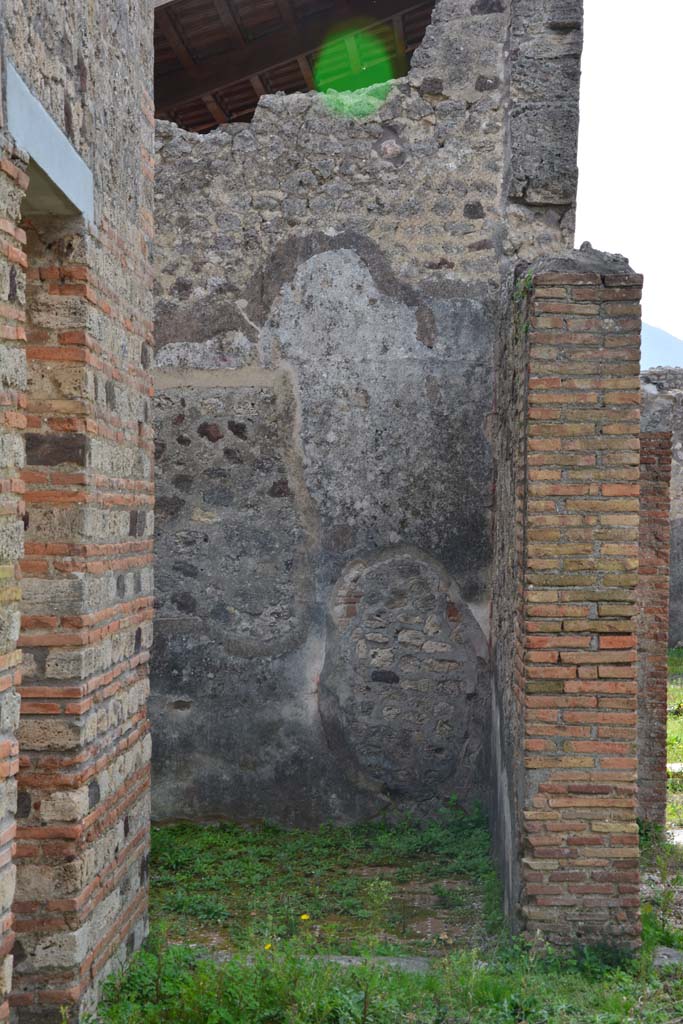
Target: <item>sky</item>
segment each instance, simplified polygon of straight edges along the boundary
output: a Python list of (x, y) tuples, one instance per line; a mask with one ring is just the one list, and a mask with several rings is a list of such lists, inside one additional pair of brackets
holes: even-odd
[(627, 255), (634, 269), (644, 275), (643, 320), (683, 340), (683, 0), (585, 0), (585, 38), (582, 71), (579, 153), (579, 185), (576, 245), (588, 240), (595, 248)]

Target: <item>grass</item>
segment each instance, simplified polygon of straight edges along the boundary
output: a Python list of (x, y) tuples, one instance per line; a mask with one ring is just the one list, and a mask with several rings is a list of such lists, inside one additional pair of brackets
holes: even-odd
[[(645, 890), (642, 909), (644, 945), (638, 958), (623, 960), (611, 950), (554, 951), (513, 940), (502, 927), (499, 887), (489, 858), (489, 837), (482, 814), (467, 816), (452, 806), (426, 828), (410, 821), (303, 832), (264, 828), (174, 826), (153, 831), (151, 902), (153, 930), (145, 949), (134, 957), (126, 970), (108, 979), (97, 1024), (683, 1024), (683, 968), (653, 969), (651, 956), (658, 943), (683, 949), (683, 848), (670, 845), (662, 829), (646, 828), (640, 837)], [(683, 649), (670, 652), (668, 760), (683, 762)], [(430, 971), (417, 975), (381, 966), (376, 958), (383, 954), (418, 954), (432, 956)], [(669, 825), (683, 825), (683, 783), (670, 783)], [(361, 954), (361, 963), (348, 969), (326, 959), (328, 953)], [(438, 926), (435, 932), (419, 928), (426, 913)]]
[[(151, 909), (154, 919), (163, 924), (172, 940), (204, 941), (233, 952), (293, 938), (304, 930), (312, 935), (319, 952), (353, 954), (363, 949), (369, 926), (378, 938), (378, 949), (386, 953), (427, 952), (457, 936), (473, 933), (478, 944), (500, 923), (498, 883), (489, 858), (489, 834), (482, 813), (467, 816), (453, 806), (425, 828), (409, 820), (394, 825), (370, 824), (344, 828), (327, 826), (311, 832), (264, 827), (252, 830), (230, 825), (211, 827), (177, 825), (153, 831)], [(438, 936), (424, 935), (419, 922), (430, 917), (443, 923)]]
[[(654, 887), (644, 910), (644, 945), (640, 957), (628, 961), (609, 950), (554, 951), (513, 940), (502, 927), (498, 887), (488, 854), (489, 837), (481, 814), (467, 816), (452, 807), (426, 828), (412, 822), (321, 829), (312, 833), (263, 828), (175, 826), (154, 831), (152, 869), (152, 938), (125, 970), (108, 979), (97, 1024), (662, 1024), (683, 1024), (683, 970), (653, 971), (652, 952), (656, 943), (683, 946), (683, 933), (676, 928), (675, 887), (683, 874), (683, 850), (669, 846), (660, 830), (650, 829), (642, 837), (644, 865), (665, 881)], [(405, 890), (413, 894), (451, 928), (461, 927), (461, 941), (456, 948), (415, 931), (415, 919), (396, 909)], [(388, 952), (429, 954), (432, 967), (423, 975), (380, 966), (376, 957)], [(324, 958), (331, 951), (361, 953), (361, 962), (349, 969)]]
[[(674, 648), (669, 651), (669, 680), (667, 701), (668, 709), (667, 732), (667, 763), (683, 763), (683, 648)], [(667, 823), (672, 827), (683, 828), (683, 779), (669, 779), (667, 807)]]
[(670, 684), (668, 694), (668, 705), (670, 709), (668, 719), (667, 742), (667, 761), (672, 762), (683, 762), (683, 682)]
[(657, 944), (683, 950), (683, 848), (668, 841), (665, 831), (661, 826), (641, 825), (641, 912), (644, 936), (644, 952), (646, 959)]
[(670, 648), (668, 652), (668, 667), (670, 680), (678, 676), (683, 677), (683, 648), (675, 647), (677, 648)]
[(136, 957), (127, 973), (110, 980), (100, 1013), (105, 1024), (404, 1024), (632, 1024), (676, 1024), (683, 1012), (683, 974), (643, 974), (639, 966), (608, 965), (596, 957), (541, 956), (513, 943), (485, 962), (475, 952), (463, 951), (445, 957), (425, 976), (385, 970), (367, 963), (349, 970), (300, 955), (302, 951), (286, 947), (274, 954), (262, 952), (218, 966), (183, 947), (150, 950)]

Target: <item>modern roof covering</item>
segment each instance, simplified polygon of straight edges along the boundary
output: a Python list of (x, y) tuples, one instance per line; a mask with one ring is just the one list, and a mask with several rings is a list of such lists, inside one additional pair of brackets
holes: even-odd
[[(155, 91), (157, 115), (195, 132), (209, 131), (221, 123), (250, 120), (261, 94), (277, 92), (303, 92), (317, 88), (343, 91), (383, 80), (380, 65), (391, 72), (387, 77), (399, 77), (407, 71), (411, 53), (422, 40), (435, 0), (214, 0), (155, 0)], [(318, 62), (323, 47), (326, 60)]]

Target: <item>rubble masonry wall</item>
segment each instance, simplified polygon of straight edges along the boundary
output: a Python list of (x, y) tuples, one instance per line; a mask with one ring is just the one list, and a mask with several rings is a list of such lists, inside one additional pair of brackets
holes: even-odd
[(156, 297), (157, 561), (158, 602), (151, 708), (155, 737), (155, 814), (160, 818), (266, 818), (297, 825), (365, 817), (396, 806), (427, 812), (454, 793), (465, 803), (487, 798), (490, 698), (487, 658), (492, 468), (489, 434), (494, 349), (501, 313), (501, 284), (510, 261), (572, 244), (582, 6), (573, 0), (440, 0), (407, 79), (396, 82), (374, 112), (365, 93), (343, 117), (316, 94), (262, 97), (252, 123), (227, 125), (201, 137), (161, 122), (157, 128), (157, 293)]

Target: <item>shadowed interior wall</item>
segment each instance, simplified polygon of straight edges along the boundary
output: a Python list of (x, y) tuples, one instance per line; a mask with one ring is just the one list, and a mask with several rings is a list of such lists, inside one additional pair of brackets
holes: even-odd
[(577, 2), (440, 0), (409, 74), (376, 103), (367, 92), (340, 115), (317, 94), (262, 97), (252, 124), (228, 125), (201, 137), (160, 122), (157, 128), (157, 620), (151, 705), (155, 736), (155, 814), (160, 818), (270, 818), (291, 824), (363, 817), (395, 805), (428, 811), (453, 792), (467, 803), (488, 794), (489, 702), (486, 643), (490, 572), (492, 366), (505, 268), (514, 258), (572, 244), (582, 6)]
[(644, 372), (641, 377), (646, 393), (656, 391), (659, 396), (668, 399), (671, 405), (672, 460), (670, 494), (670, 576), (669, 631), (668, 642), (671, 647), (683, 645), (683, 369), (676, 367), (657, 367)]
[(660, 392), (651, 384), (645, 384), (641, 389), (640, 507), (639, 566), (638, 670), (638, 818), (664, 826), (666, 822), (667, 782), (667, 701), (671, 523), (670, 518), (670, 493), (672, 462), (672, 430), (675, 406), (674, 397), (666, 391)]

